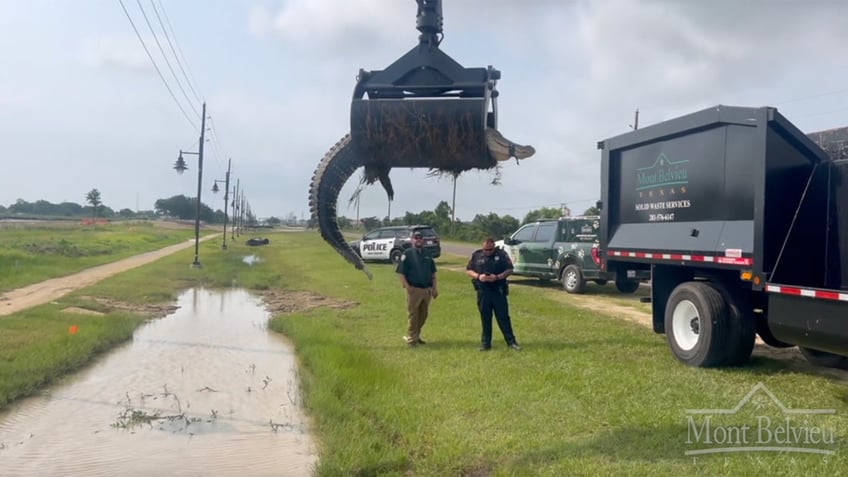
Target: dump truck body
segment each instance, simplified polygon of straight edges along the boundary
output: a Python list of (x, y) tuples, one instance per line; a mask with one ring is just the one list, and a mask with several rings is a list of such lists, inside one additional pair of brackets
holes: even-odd
[[(848, 355), (848, 250), (848, 184), (840, 155), (839, 131), (805, 135), (774, 108), (750, 108), (718, 106), (599, 142), (602, 151), (602, 205), (600, 245), (608, 272), (622, 274), (651, 269), (654, 331), (667, 334), (674, 354), (686, 363), (702, 366), (736, 364), (749, 358), (755, 330), (767, 342), (778, 346), (795, 345), (823, 352)], [(833, 159), (825, 150), (837, 151)]]

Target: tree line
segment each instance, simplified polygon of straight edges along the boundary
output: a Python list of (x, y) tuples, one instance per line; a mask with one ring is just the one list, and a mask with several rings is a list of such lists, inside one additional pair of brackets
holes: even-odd
[[(509, 215), (501, 216), (495, 213), (477, 214), (469, 221), (456, 220), (452, 222), (450, 205), (445, 201), (440, 201), (433, 211), (422, 211), (418, 213), (407, 212), (401, 217), (379, 219), (375, 217), (361, 218), (359, 226), (351, 219), (343, 216), (338, 218), (338, 223), (343, 230), (361, 230), (368, 231), (382, 226), (397, 225), (429, 225), (434, 227), (441, 237), (464, 241), (477, 241), (490, 236), (498, 239), (506, 237), (514, 232), (522, 225), (543, 218), (557, 218), (563, 216), (563, 210), (559, 208), (541, 208), (528, 212), (522, 220)], [(599, 210), (595, 207), (590, 207), (580, 215), (599, 215)]]
[[(144, 218), (149, 219), (166, 217), (183, 220), (195, 220), (196, 198), (179, 195), (156, 200), (153, 210), (142, 210), (136, 211), (126, 208), (116, 211), (102, 202), (100, 192), (96, 189), (92, 189), (86, 196), (87, 205), (71, 202), (52, 203), (45, 200), (39, 200), (32, 202), (21, 199), (7, 206), (0, 205), (0, 217), (21, 218), (35, 217), (42, 218), (82, 218), (87, 217), (113, 219), (137, 219)], [(200, 214), (200, 220), (209, 223), (223, 223), (225, 216), (223, 210), (214, 210), (201, 201)], [(248, 217), (248, 223), (255, 221), (255, 217)]]

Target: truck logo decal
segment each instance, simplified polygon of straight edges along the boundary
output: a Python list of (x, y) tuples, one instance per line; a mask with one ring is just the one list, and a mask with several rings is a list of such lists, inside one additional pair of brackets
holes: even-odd
[(647, 218), (649, 222), (657, 222), (676, 221), (674, 209), (687, 209), (691, 207), (691, 202), (686, 198), (688, 182), (688, 168), (689, 160), (672, 161), (664, 153), (660, 153), (651, 166), (635, 169), (636, 180), (635, 187), (639, 199), (647, 199), (647, 201), (636, 203), (634, 208), (638, 212), (648, 212)]
[(637, 191), (647, 191), (655, 189), (661, 189), (657, 192), (660, 196), (664, 196), (667, 189), (669, 194), (674, 194), (681, 188), (685, 190), (685, 186), (688, 185), (688, 170), (686, 166), (690, 160), (671, 161), (664, 153), (660, 153), (653, 165), (646, 167), (636, 169), (636, 179)]

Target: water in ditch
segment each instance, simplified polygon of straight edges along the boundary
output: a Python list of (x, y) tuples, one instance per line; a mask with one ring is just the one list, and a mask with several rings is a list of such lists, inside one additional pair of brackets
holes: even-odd
[[(99, 358), (96, 362), (38, 396), (22, 400), (0, 416), (0, 474), (6, 476), (144, 476), (157, 475), (180, 476), (293, 476), (310, 475), (316, 459), (315, 449), (301, 405), (296, 364), (291, 346), (283, 337), (266, 329), (268, 315), (258, 299), (241, 290), (215, 290), (193, 289), (179, 296), (177, 312), (140, 327), (130, 342)], [(84, 316), (79, 321), (79, 333), (84, 333)]]

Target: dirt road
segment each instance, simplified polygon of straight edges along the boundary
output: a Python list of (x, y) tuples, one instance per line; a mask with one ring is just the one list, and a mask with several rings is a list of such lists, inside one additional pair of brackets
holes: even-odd
[[(35, 306), (46, 303), (61, 297), (68, 293), (91, 285), (116, 274), (144, 265), (181, 250), (194, 246), (194, 237), (188, 241), (114, 262), (90, 268), (68, 276), (51, 279), (4, 293), (0, 298), (0, 316), (4, 316)], [(199, 239), (203, 241), (218, 237), (220, 234), (212, 234)]]

